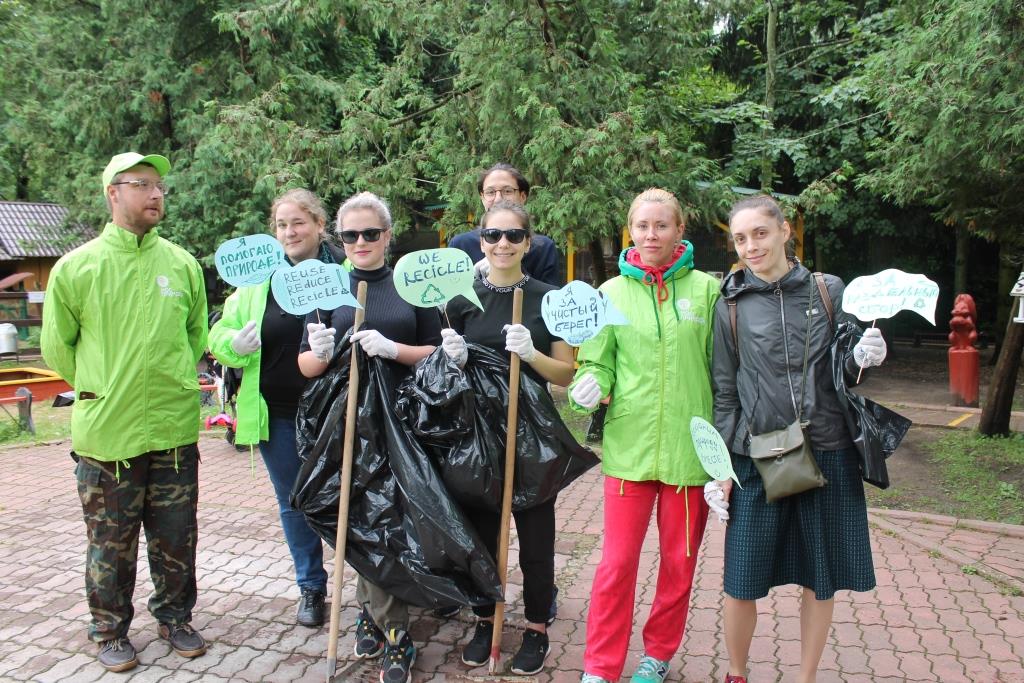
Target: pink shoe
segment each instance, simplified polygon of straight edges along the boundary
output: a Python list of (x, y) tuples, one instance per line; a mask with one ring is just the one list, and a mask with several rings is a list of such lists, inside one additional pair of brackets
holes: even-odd
[(740, 676), (735, 676), (727, 673), (725, 679), (725, 683), (747, 683), (746, 677)]

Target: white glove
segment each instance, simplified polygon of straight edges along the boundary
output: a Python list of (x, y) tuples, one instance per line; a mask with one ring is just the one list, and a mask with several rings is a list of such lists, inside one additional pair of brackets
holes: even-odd
[(721, 523), (726, 523), (729, 519), (729, 515), (728, 511), (729, 503), (726, 499), (720, 482), (713, 480), (707, 483), (704, 488), (704, 498), (709, 507), (717, 516)]
[(259, 349), (261, 344), (255, 321), (250, 320), (233, 338), (231, 342), (231, 347), (235, 353), (241, 356), (249, 355)]
[(319, 358), (326, 362), (329, 361), (333, 354), (335, 346), (335, 328), (326, 328), (323, 323), (307, 323), (309, 349)]
[(385, 337), (377, 330), (370, 329), (368, 330), (361, 330), (355, 333), (350, 337), (351, 341), (359, 343), (365, 353), (369, 356), (378, 356), (390, 360), (396, 359), (398, 354), (398, 348), (396, 343)]
[(481, 280), (486, 279), (490, 271), (490, 264), (485, 257), (474, 264), (474, 273), (476, 278)]
[(585, 374), (580, 379), (573, 387), (570, 393), (572, 399), (580, 406), (588, 410), (595, 408), (602, 398), (602, 391), (597, 381), (592, 374)]
[(459, 368), (463, 368), (468, 360), (468, 349), (464, 337), (460, 335), (454, 330), (450, 328), (441, 329), (442, 342), (441, 346), (445, 353), (457, 364)]
[(862, 368), (867, 368), (881, 365), (887, 354), (887, 346), (879, 328), (869, 328), (864, 331), (863, 335), (854, 348), (854, 359), (857, 365)]
[(537, 352), (533, 344), (531, 334), (528, 328), (520, 324), (505, 325), (501, 331), (506, 334), (506, 350), (510, 351), (519, 355), (522, 360), (528, 363), (533, 361), (537, 357)]

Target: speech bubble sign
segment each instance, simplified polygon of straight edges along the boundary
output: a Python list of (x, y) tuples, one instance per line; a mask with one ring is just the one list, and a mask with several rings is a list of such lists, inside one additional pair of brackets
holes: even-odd
[(624, 325), (629, 323), (622, 313), (618, 311), (607, 297), (587, 283), (575, 279), (560, 289), (547, 292), (542, 299), (541, 314), (547, 328), (552, 335), (562, 338), (572, 346), (578, 346), (597, 335), (605, 325)]
[(351, 290), (349, 274), (343, 267), (337, 264), (326, 264), (316, 259), (307, 259), (294, 266), (281, 268), (274, 272), (271, 281), (271, 290), (275, 299), (283, 310), (296, 315), (304, 315), (316, 309), (332, 310), (341, 306), (360, 307)]
[(236, 287), (256, 285), (266, 281), (278, 269), (287, 265), (283, 248), (275, 238), (266, 234), (256, 234), (227, 240), (219, 246), (214, 255), (214, 260), (218, 273), (223, 280)]
[(720, 481), (731, 478), (740, 485), (732, 466), (729, 450), (715, 427), (699, 416), (693, 416), (690, 422), (691, 438), (698, 457), (706, 473), (714, 479)]
[(843, 294), (842, 309), (864, 322), (891, 317), (902, 310), (910, 310), (920, 315), (934, 325), (935, 310), (939, 291), (938, 285), (923, 275), (906, 273), (897, 269), (887, 269), (876, 274), (856, 278), (847, 285)]
[(419, 307), (435, 307), (443, 304), (458, 295), (462, 295), (482, 310), (484, 308), (473, 288), (474, 276), (473, 262), (467, 253), (457, 248), (437, 248), (412, 252), (400, 258), (394, 267), (393, 278), (397, 292), (406, 302)]

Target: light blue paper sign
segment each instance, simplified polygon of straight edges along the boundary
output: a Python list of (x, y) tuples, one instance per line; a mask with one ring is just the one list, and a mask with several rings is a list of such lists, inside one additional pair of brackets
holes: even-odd
[(552, 335), (562, 338), (570, 345), (577, 346), (597, 335), (605, 325), (627, 325), (629, 320), (612, 305), (610, 300), (590, 285), (581, 281), (573, 280), (559, 290), (546, 292), (542, 300), (541, 313), (547, 328)]
[(349, 274), (343, 267), (337, 264), (326, 264), (316, 259), (308, 259), (292, 267), (281, 268), (274, 272), (271, 282), (271, 290), (275, 299), (283, 310), (296, 315), (304, 315), (316, 309), (332, 310), (341, 306), (360, 307), (351, 290)]
[(283, 248), (275, 238), (267, 234), (257, 234), (227, 240), (219, 246), (214, 255), (214, 260), (218, 273), (223, 280), (236, 287), (256, 285), (266, 281), (278, 269), (287, 265)]
[(473, 288), (474, 276), (473, 262), (467, 253), (457, 248), (437, 248), (416, 251), (405, 255), (394, 266), (393, 277), (397, 293), (407, 302), (417, 307), (435, 307), (443, 304), (460, 294), (483, 310), (483, 306)]
[(714, 479), (720, 481), (731, 478), (739, 485), (739, 482), (732, 467), (730, 454), (726, 445), (715, 427), (698, 415), (691, 418), (690, 426), (691, 438), (698, 457), (706, 473)]

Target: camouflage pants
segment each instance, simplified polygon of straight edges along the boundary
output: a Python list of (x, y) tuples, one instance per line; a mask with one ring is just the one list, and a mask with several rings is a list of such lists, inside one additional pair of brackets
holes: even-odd
[(76, 467), (76, 476), (88, 537), (85, 584), (92, 619), (89, 630), (90, 639), (97, 642), (126, 636), (134, 613), (133, 598), (135, 585), (140, 525), (145, 529), (149, 563), (154, 590), (147, 607), (160, 623), (189, 623), (197, 595), (195, 572), (197, 533), (198, 471), (199, 453), (196, 443), (170, 450), (145, 453), (117, 465), (82, 457)]

